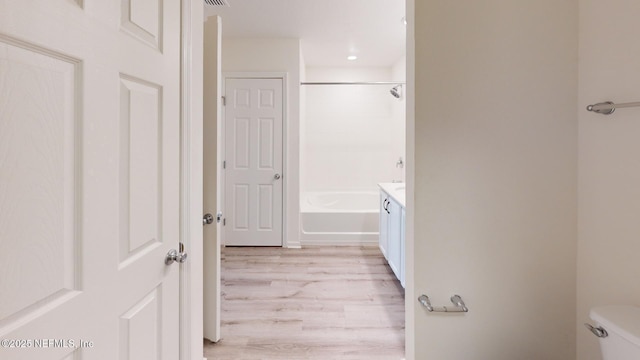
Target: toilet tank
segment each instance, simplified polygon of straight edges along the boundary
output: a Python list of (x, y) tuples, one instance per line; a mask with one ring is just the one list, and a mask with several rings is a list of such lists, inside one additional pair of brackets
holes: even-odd
[(605, 329), (609, 336), (599, 339), (603, 360), (636, 360), (640, 359), (640, 307), (626, 306), (605, 306), (593, 308), (590, 313), (590, 318), (599, 326)]

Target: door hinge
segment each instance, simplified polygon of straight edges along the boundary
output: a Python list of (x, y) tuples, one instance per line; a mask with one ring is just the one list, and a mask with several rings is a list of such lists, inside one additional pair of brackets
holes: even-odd
[(222, 105), (225, 106), (226, 106), (226, 98), (225, 96), (221, 96), (222, 101)]
[(226, 161), (223, 161), (222, 166), (223, 169), (226, 169)]

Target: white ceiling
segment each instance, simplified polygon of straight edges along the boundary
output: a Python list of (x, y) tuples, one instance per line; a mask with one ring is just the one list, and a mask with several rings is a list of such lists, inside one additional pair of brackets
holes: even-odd
[[(406, 27), (402, 22), (405, 12), (405, 0), (227, 0), (230, 7), (205, 5), (205, 16), (218, 15), (222, 16), (223, 38), (257, 38), (280, 37), (301, 39), (302, 49), (307, 66), (392, 66), (405, 52)], [(357, 61), (349, 61), (345, 58), (352, 53), (358, 56)]]

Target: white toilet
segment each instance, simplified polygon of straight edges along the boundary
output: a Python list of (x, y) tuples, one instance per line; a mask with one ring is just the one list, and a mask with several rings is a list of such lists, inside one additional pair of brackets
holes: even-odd
[(640, 307), (628, 306), (604, 306), (593, 308), (590, 313), (590, 318), (596, 323), (595, 328), (585, 323), (599, 339), (603, 360), (640, 360)]

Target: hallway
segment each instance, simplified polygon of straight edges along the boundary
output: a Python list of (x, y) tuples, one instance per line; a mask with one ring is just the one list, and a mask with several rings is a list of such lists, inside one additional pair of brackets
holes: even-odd
[(302, 249), (264, 248), (237, 248), (227, 247), (222, 250), (222, 340), (216, 344), (205, 342), (205, 358), (224, 360), (250, 360), (305, 359), (360, 360), (364, 359), (397, 360), (404, 358), (404, 291), (376, 247), (309, 247)]

